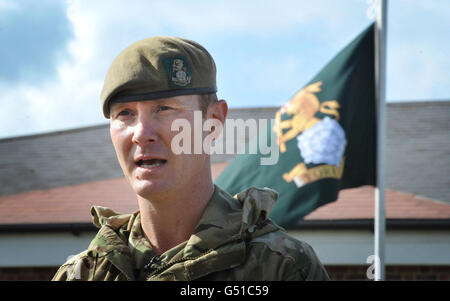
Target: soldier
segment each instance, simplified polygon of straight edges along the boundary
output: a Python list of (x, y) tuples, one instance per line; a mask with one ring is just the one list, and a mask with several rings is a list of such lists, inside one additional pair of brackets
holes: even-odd
[[(52, 280), (328, 280), (328, 275), (312, 248), (307, 244), (291, 237), (267, 217), (277, 197), (277, 193), (269, 188), (250, 188), (233, 197), (212, 183), (210, 156), (206, 152), (175, 154), (172, 148), (172, 140), (177, 132), (171, 130), (175, 120), (186, 120), (193, 125), (195, 111), (202, 111), (204, 119), (214, 119), (223, 124), (226, 118), (228, 109), (226, 101), (217, 99), (215, 63), (207, 50), (197, 43), (186, 39), (170, 37), (152, 37), (135, 43), (123, 51), (113, 62), (106, 76), (101, 96), (104, 116), (110, 119), (110, 135), (123, 173), (137, 196), (139, 211), (131, 214), (118, 214), (109, 208), (94, 206), (91, 211), (94, 224), (100, 229), (87, 250), (71, 258), (59, 268)], [(202, 131), (201, 136), (221, 134), (212, 127), (210, 131)], [(195, 142), (191, 138), (191, 150)]]

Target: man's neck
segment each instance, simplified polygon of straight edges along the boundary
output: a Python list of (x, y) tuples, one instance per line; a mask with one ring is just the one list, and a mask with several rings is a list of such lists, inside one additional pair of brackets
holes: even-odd
[(214, 186), (211, 179), (206, 186), (204, 182), (200, 185), (190, 185), (190, 187), (183, 189), (182, 193), (173, 194), (171, 197), (166, 197), (163, 199), (154, 199), (150, 200), (138, 196), (138, 200), (141, 218), (141, 225), (144, 233), (157, 254), (161, 254), (181, 243), (189, 239), (200, 219), (214, 191)]

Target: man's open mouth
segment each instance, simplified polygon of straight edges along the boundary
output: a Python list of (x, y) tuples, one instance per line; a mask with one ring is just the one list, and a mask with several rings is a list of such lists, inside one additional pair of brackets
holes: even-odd
[(168, 160), (160, 159), (151, 159), (149, 160), (140, 160), (136, 163), (139, 167), (146, 168), (154, 168), (162, 165), (166, 163), (167, 161)]

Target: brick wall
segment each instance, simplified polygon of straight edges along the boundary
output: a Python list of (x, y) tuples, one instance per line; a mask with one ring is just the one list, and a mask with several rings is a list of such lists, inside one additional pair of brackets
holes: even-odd
[(23, 280), (38, 281), (42, 281), (51, 280), (53, 276), (56, 272), (58, 268), (56, 267), (34, 267), (30, 268), (0, 268), (0, 281), (18, 281)]
[[(421, 280), (436, 281), (450, 281), (450, 266), (386, 266), (386, 280), (397, 281), (397, 280), (408, 281), (417, 281)], [(50, 267), (43, 268), (35, 267), (33, 268), (0, 268), (0, 281), (8, 280), (13, 281), (22, 280), (43, 281), (50, 280), (57, 271), (57, 267), (52, 268)], [(367, 281), (366, 273), (368, 266), (325, 266), (332, 280), (343, 281)]]
[[(386, 266), (385, 274), (386, 280), (395, 281), (450, 281), (450, 266)], [(369, 280), (366, 275), (369, 266), (325, 266), (326, 269), (331, 279), (339, 281), (365, 281)]]

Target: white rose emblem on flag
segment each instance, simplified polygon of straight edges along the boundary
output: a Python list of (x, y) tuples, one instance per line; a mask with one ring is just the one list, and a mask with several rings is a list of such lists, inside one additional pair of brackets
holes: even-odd
[(301, 155), (304, 159), (304, 163), (324, 164), (339, 166), (342, 160), (345, 150), (346, 143), (345, 132), (337, 121), (329, 117), (325, 117), (310, 128), (306, 130), (297, 137), (298, 145)]

